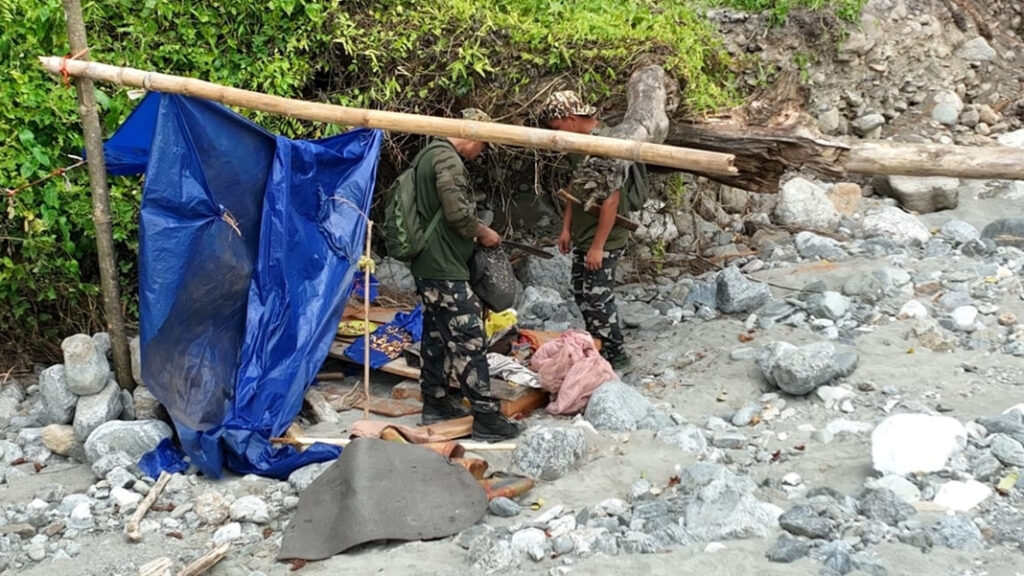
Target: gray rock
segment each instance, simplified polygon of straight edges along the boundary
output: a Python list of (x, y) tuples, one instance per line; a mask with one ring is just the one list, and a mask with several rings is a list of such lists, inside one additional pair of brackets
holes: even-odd
[(867, 136), (877, 129), (881, 127), (885, 124), (885, 117), (881, 114), (873, 113), (859, 117), (852, 122), (851, 126), (856, 134), (860, 136)]
[(834, 261), (839, 261), (847, 259), (849, 255), (840, 243), (833, 239), (825, 237), (806, 231), (800, 231), (795, 238), (795, 245), (800, 256), (804, 258), (819, 258)]
[(655, 330), (667, 324), (667, 320), (654, 308), (645, 304), (636, 302), (625, 302), (619, 305), (619, 317), (623, 326), (630, 328), (641, 328), (647, 330)]
[(135, 419), (140, 420), (162, 420), (166, 411), (157, 400), (145, 386), (140, 385), (135, 388), (132, 394), (132, 402), (134, 407)]
[(975, 461), (971, 470), (971, 475), (980, 482), (987, 482), (995, 479), (1002, 467), (1001, 461), (991, 454), (984, 454)]
[(831, 542), (822, 547), (821, 551), (824, 555), (823, 563), (824, 569), (823, 574), (830, 575), (834, 574), (842, 576), (849, 573), (852, 569), (852, 561), (851, 557), (852, 549), (848, 544), (842, 541)]
[(62, 498), (61, 502), (58, 509), (61, 514), (68, 517), (77, 506), (84, 503), (88, 506), (91, 506), (92, 502), (91, 498), (84, 494), (69, 494)]
[(1024, 249), (1024, 217), (999, 218), (984, 227), (981, 233), (983, 238), (993, 240), (998, 246), (1012, 246), (1020, 249)]
[(90, 462), (95, 462), (105, 455), (120, 451), (136, 461), (144, 454), (155, 448), (157, 444), (164, 439), (172, 436), (172, 430), (166, 423), (156, 420), (138, 420), (130, 422), (114, 421), (108, 422), (97, 427), (89, 436), (85, 444), (86, 454)]
[(899, 245), (924, 245), (931, 237), (930, 230), (915, 217), (892, 206), (886, 206), (866, 216), (862, 222), (862, 230), (866, 238), (882, 237)]
[(964, 514), (946, 515), (937, 523), (928, 529), (935, 545), (957, 550), (977, 551), (984, 549), (984, 540), (980, 530), (968, 516)]
[[(758, 365), (767, 381), (792, 395), (806, 395), (819, 386), (830, 382), (840, 376), (846, 375), (846, 371), (851, 369), (848, 362), (851, 357), (848, 353), (844, 358), (847, 365), (840, 367), (836, 364), (837, 354), (833, 345), (826, 342), (819, 342), (797, 347), (785, 342), (773, 342), (764, 348), (758, 360)], [(854, 367), (857, 358), (854, 353)]]
[[(547, 481), (556, 480), (575, 468), (584, 455), (586, 447), (586, 439), (584, 431), (580, 428), (562, 427), (542, 427), (533, 429), (517, 442), (517, 447), (513, 455), (513, 461), (520, 470), (529, 476)], [(601, 397), (600, 402), (593, 415), (602, 414), (593, 419), (591, 409), (594, 405), (594, 398), (609, 384), (605, 384), (595, 392), (587, 408), (587, 419), (598, 428), (627, 424), (626, 420), (613, 420), (615, 413), (610, 411), (615, 409), (612, 404), (604, 405), (607, 401), (618, 402), (620, 407), (627, 409), (632, 405), (624, 392), (619, 398), (610, 399), (607, 392)], [(626, 385), (619, 383), (635, 394), (640, 394)], [(635, 424), (633, 428), (610, 428), (613, 429), (635, 429)], [(605, 409), (609, 410), (607, 414), (600, 412)]]
[(101, 354), (91, 336), (84, 334), (78, 334), (67, 338), (62, 343), (66, 382), (69, 390), (76, 395), (83, 396), (96, 394), (103, 390), (108, 383), (110, 376), (110, 367), (105, 354)]
[(396, 260), (386, 256), (376, 268), (375, 275), (382, 285), (400, 291), (408, 293), (416, 293), (416, 284), (408, 264)]
[(50, 423), (59, 424), (67, 424), (72, 422), (78, 398), (68, 387), (65, 375), (64, 365), (58, 364), (45, 369), (39, 376), (39, 387)]
[(956, 208), (958, 204), (960, 180), (956, 178), (940, 177), (918, 177), (890, 175), (876, 178), (875, 183), (875, 189), (878, 193), (897, 199), (901, 206), (909, 210), (920, 213), (927, 213)]
[(775, 527), (782, 510), (775, 506), (758, 501), (753, 495), (755, 484), (748, 478), (739, 477), (723, 466), (706, 462), (702, 462), (686, 467), (680, 475), (680, 485), (685, 492), (679, 499), (684, 514), (681, 520), (687, 536), (697, 541), (766, 537)]
[(302, 492), (307, 488), (328, 468), (335, 462), (327, 461), (308, 465), (292, 472), (288, 477), (288, 481), (296, 492)]
[(964, 107), (964, 103), (956, 93), (951, 91), (943, 91), (936, 93), (933, 97), (933, 106), (931, 115), (933, 120), (947, 126), (952, 126), (956, 125)]
[(521, 562), (521, 555), (515, 552), (509, 542), (504, 540), (496, 540), (486, 537), (476, 538), (469, 548), (469, 556), (471, 563), (471, 568), (474, 574), (495, 574), (507, 572), (519, 566)]
[(807, 556), (809, 552), (810, 548), (809, 544), (788, 534), (782, 534), (766, 554), (769, 561), (779, 563), (790, 563)]
[(492, 515), (500, 517), (513, 517), (519, 514), (521, 510), (521, 506), (511, 499), (503, 497), (498, 497), (490, 501), (489, 506), (489, 510)]
[(259, 497), (250, 495), (241, 497), (232, 502), (230, 508), (230, 517), (232, 521), (243, 522), (250, 522), (260, 524), (267, 524), (270, 520), (270, 515), (267, 503)]
[(840, 111), (834, 107), (830, 107), (828, 110), (818, 115), (818, 121), (819, 129), (823, 134), (833, 135), (838, 132), (840, 124)]
[(834, 321), (838, 320), (846, 315), (850, 308), (851, 303), (849, 299), (838, 292), (830, 291), (826, 291), (821, 294), (812, 296), (808, 300), (808, 308), (813, 315), (822, 318), (827, 318)]
[(793, 535), (806, 537), (814, 539), (830, 539), (836, 531), (836, 526), (834, 521), (828, 518), (819, 516), (812, 507), (806, 504), (794, 506), (779, 517), (779, 523), (782, 528)]
[(136, 412), (132, 393), (122, 389), (120, 392), (122, 409), (120, 414), (117, 418), (120, 420), (130, 421), (136, 419)]
[(547, 537), (542, 529), (529, 527), (515, 532), (510, 539), (510, 543), (514, 552), (518, 554), (528, 554), (536, 561), (542, 559), (546, 554), (548, 548)]
[(571, 553), (575, 547), (572, 538), (568, 535), (562, 535), (552, 539), (551, 544), (552, 551), (556, 556), (560, 556)]
[(719, 273), (717, 280), (718, 287), (716, 300), (718, 309), (728, 314), (749, 312), (763, 305), (771, 299), (771, 292), (767, 285), (749, 280), (735, 266), (731, 266)]
[(745, 406), (733, 414), (731, 422), (734, 426), (741, 427), (748, 426), (761, 411), (761, 405), (754, 403), (750, 403)]
[(229, 504), (220, 492), (211, 489), (201, 493), (195, 498), (193, 509), (199, 520), (205, 524), (211, 526), (219, 526), (228, 520), (231, 514), (231, 509)]
[(585, 411), (585, 418), (598, 429), (618, 431), (629, 431), (636, 430), (640, 421), (653, 409), (652, 405), (641, 393), (631, 386), (619, 381), (612, 381), (602, 385), (592, 394)]
[(629, 554), (651, 554), (660, 552), (664, 549), (664, 545), (656, 538), (652, 535), (641, 532), (633, 531), (629, 531), (620, 538), (620, 545), (623, 552)]
[(718, 286), (716, 282), (696, 282), (687, 294), (682, 306), (692, 305), (699, 307), (701, 306), (714, 309), (717, 305), (717, 296)]
[(1005, 465), (1010, 466), (1024, 467), (1024, 445), (1013, 438), (1005, 434), (996, 434), (992, 439), (991, 445), (992, 455)]
[(845, 282), (842, 289), (843, 293), (849, 296), (856, 297), (868, 303), (872, 304), (881, 300), (885, 294), (885, 287), (882, 281), (873, 274), (868, 274), (860, 273), (852, 276)]
[(73, 424), (76, 436), (81, 440), (86, 440), (93, 431), (103, 424), (109, 422), (117, 417), (122, 410), (120, 389), (115, 381), (111, 379), (105, 388), (96, 394), (79, 397), (77, 404)]
[(840, 221), (840, 215), (827, 196), (825, 188), (802, 178), (794, 178), (783, 185), (778, 195), (778, 201), (773, 213), (775, 220), (784, 225), (810, 229), (825, 230), (833, 230)]
[(524, 286), (543, 287), (554, 290), (566, 299), (572, 298), (571, 266), (572, 264), (570, 255), (563, 255), (555, 249), (545, 250), (554, 255), (552, 259), (545, 259), (533, 257), (524, 258), (517, 264), (515, 269), (516, 275)]
[(720, 432), (716, 432), (712, 439), (712, 445), (718, 448), (724, 449), (735, 450), (742, 449), (746, 447), (748, 443), (746, 436), (740, 433)]
[(956, 56), (968, 62), (987, 62), (996, 59), (998, 55), (994, 48), (992, 48), (984, 37), (978, 36), (969, 40), (960, 46), (956, 51)]
[(940, 234), (958, 245), (963, 244), (980, 239), (981, 233), (972, 225), (962, 220), (953, 219), (944, 223), (940, 230)]
[(698, 453), (704, 453), (708, 446), (707, 441), (702, 431), (697, 427), (690, 425), (681, 425), (662, 429), (657, 432), (656, 438), (661, 441), (674, 446), (686, 452)]
[(110, 334), (106, 332), (100, 332), (92, 335), (97, 351), (110, 359), (112, 347)]
[(145, 386), (142, 375), (141, 350), (140, 336), (135, 336), (129, 340), (129, 345), (131, 368), (132, 375), (137, 385), (141, 387)]
[(857, 570), (869, 576), (888, 576), (889, 570), (881, 560), (874, 558), (862, 553), (851, 555), (851, 563), (853, 570)]
[(118, 466), (109, 471), (105, 477), (105, 478), (112, 488), (127, 488), (133, 486), (138, 479), (135, 475), (130, 472), (124, 467)]
[(876, 520), (894, 527), (916, 513), (916, 509), (904, 501), (895, 493), (891, 490), (883, 488), (865, 489), (857, 503), (860, 514), (872, 520)]
[(66, 525), (69, 529), (81, 531), (92, 529), (95, 525), (95, 521), (89, 503), (85, 502), (81, 502), (74, 507), (70, 514)]
[(103, 455), (92, 463), (91, 468), (95, 477), (102, 479), (106, 478), (111, 471), (118, 467), (129, 469), (136, 465), (136, 461), (123, 452), (117, 451)]

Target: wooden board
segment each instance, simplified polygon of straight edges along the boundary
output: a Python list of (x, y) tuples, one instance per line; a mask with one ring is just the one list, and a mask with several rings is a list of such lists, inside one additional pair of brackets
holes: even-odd
[[(388, 417), (401, 417), (420, 413), (422, 410), (422, 403), (414, 400), (398, 400), (391, 398), (384, 398), (372, 395), (370, 399), (369, 412)], [(353, 405), (355, 409), (363, 410), (364, 401), (361, 399)]]
[(451, 439), (455, 439), (465, 437), (471, 435), (473, 419), (471, 415), (465, 417), (441, 422), (427, 426), (423, 426), (417, 429), (426, 433), (439, 435)]
[(506, 417), (513, 418), (518, 416), (525, 417), (532, 413), (533, 411), (546, 406), (549, 400), (549, 392), (537, 389), (527, 389), (526, 393), (518, 399), (513, 401), (502, 401), (501, 406), (501, 411)]
[[(369, 314), (369, 321), (380, 324), (387, 324), (394, 320), (395, 315), (401, 310), (395, 308), (375, 307), (371, 306)], [(366, 314), (362, 307), (347, 306), (343, 315), (342, 320), (365, 320)]]
[(392, 398), (400, 400), (403, 399), (413, 399), (422, 402), (422, 393), (418, 381), (406, 380), (395, 385), (392, 389)]

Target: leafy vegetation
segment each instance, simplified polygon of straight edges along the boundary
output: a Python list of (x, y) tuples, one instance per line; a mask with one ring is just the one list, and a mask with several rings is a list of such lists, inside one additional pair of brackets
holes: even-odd
[(816, 11), (829, 11), (841, 19), (850, 22), (855, 22), (859, 20), (863, 8), (868, 0), (712, 0), (713, 4), (751, 12), (767, 13), (771, 23), (775, 25), (784, 24), (791, 10), (801, 8)]

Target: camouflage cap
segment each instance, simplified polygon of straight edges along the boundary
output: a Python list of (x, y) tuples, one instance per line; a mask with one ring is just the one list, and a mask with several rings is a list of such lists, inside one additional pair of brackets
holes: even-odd
[(595, 107), (585, 104), (580, 96), (575, 91), (567, 90), (552, 93), (548, 97), (541, 108), (540, 115), (540, 121), (546, 123), (554, 119), (563, 118), (573, 115), (582, 116), (591, 116), (595, 115), (597, 111)]
[(477, 108), (466, 108), (461, 111), (463, 120), (468, 120), (484, 122), (493, 122), (492, 118), (485, 112)]

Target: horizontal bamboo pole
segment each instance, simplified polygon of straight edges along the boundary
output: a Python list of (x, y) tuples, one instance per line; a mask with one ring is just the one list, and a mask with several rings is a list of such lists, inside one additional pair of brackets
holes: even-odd
[(839, 166), (852, 173), (917, 176), (944, 176), (968, 179), (999, 179), (1024, 180), (1024, 149), (1005, 146), (960, 146), (932, 144), (866, 142), (856, 144), (840, 156)]
[(736, 174), (733, 155), (708, 151), (529, 127), (354, 108), (292, 99), (224, 86), (201, 80), (98, 63), (50, 57), (39, 57), (43, 67), (52, 74), (60, 74), (63, 69), (71, 76), (166, 93), (180, 94), (230, 105), (307, 120), (338, 124), (350, 127), (363, 127), (443, 137), (453, 137), (509, 145), (617, 158), (684, 170), (726, 175)]
[[(286, 444), (294, 446), (311, 446), (315, 444), (324, 444), (336, 446), (345, 447), (351, 443), (352, 439), (348, 438), (324, 438), (304, 437), (286, 438), (278, 437), (269, 439), (272, 444)], [(512, 442), (498, 443), (493, 443), (469, 441), (455, 441), (467, 451), (514, 451), (518, 445)]]

